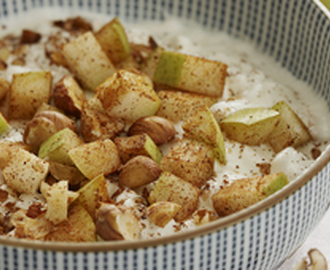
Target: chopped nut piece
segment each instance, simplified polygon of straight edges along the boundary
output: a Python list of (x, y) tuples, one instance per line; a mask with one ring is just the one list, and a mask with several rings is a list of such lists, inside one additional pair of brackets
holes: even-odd
[(85, 100), (85, 96), (83, 91), (75, 80), (71, 75), (65, 75), (62, 79), (55, 84), (53, 91), (53, 99), (56, 106), (57, 107), (67, 113), (75, 116), (80, 117), (83, 104), (84, 100)]
[(217, 215), (215, 212), (204, 209), (200, 209), (193, 213), (193, 218), (196, 225), (203, 225), (218, 219)]
[(271, 170), (271, 164), (269, 163), (257, 163), (256, 166), (260, 168), (260, 173), (266, 175), (270, 174)]
[(124, 164), (129, 160), (139, 155), (142, 155), (150, 157), (155, 160), (157, 164), (160, 164), (162, 158), (162, 154), (160, 150), (147, 134), (143, 134), (139, 135), (135, 135), (130, 137), (118, 137), (114, 139), (114, 143), (115, 143), (118, 149), (119, 155), (122, 162)]
[(84, 33), (88, 31), (92, 31), (93, 29), (92, 25), (80, 16), (76, 16), (78, 17), (70, 18), (64, 21), (62, 20), (57, 20), (53, 22), (53, 25), (61, 28), (67, 31), (72, 32), (77, 32)]
[(161, 201), (159, 202), (153, 203), (152, 205), (148, 207), (147, 212), (148, 217), (158, 226), (163, 228), (164, 227), (175, 217), (178, 212), (182, 207), (179, 204), (171, 202), (165, 201)]
[(120, 240), (124, 239), (129, 240), (136, 240), (140, 237), (141, 231), (140, 225), (137, 218), (134, 216), (130, 210), (122, 207), (117, 206), (113, 204), (102, 204), (96, 215), (96, 230), (99, 235), (105, 240)]
[(129, 136), (146, 133), (153, 140), (156, 145), (161, 145), (167, 142), (172, 139), (175, 135), (176, 131), (174, 126), (171, 122), (164, 118), (157, 116), (147, 116), (139, 119), (135, 122), (133, 124), (130, 128), (128, 132)]
[(129, 188), (136, 188), (147, 184), (157, 180), (161, 173), (161, 170), (159, 166), (153, 159), (143, 156), (136, 156), (127, 162), (121, 169), (119, 176), (119, 185), (128, 187)]
[(41, 35), (39, 33), (29, 30), (26, 29), (22, 31), (20, 43), (23, 44), (31, 44), (39, 42), (40, 38), (41, 40)]
[(315, 161), (321, 154), (321, 151), (317, 148), (313, 148), (311, 151), (312, 156)]

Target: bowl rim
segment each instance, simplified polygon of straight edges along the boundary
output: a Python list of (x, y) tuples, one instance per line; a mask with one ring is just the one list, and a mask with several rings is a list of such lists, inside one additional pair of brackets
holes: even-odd
[(93, 242), (56, 242), (36, 240), (31, 240), (15, 238), (0, 235), (0, 245), (7, 246), (24, 248), (28, 249), (57, 252), (100, 252), (133, 250), (171, 244), (204, 236), (221, 230), (247, 220), (285, 200), (289, 196), (308, 183), (313, 180), (315, 175), (321, 171), (330, 161), (330, 146), (327, 146), (319, 158), (301, 175), (296, 179), (274, 194), (263, 200), (247, 208), (228, 216), (193, 229), (164, 236), (147, 239), (131, 241), (126, 240)]
[[(92, 252), (125, 251), (167, 245), (197, 238), (219, 231), (254, 217), (266, 210), (275, 206), (286, 199), (291, 195), (315, 179), (314, 177), (330, 162), (330, 145), (327, 145), (325, 149), (321, 154), (306, 171), (279, 191), (263, 200), (249, 207), (238, 212), (193, 229), (164, 236), (147, 239), (131, 241), (127, 240), (90, 242), (55, 242), (47, 241), (22, 239), (0, 235), (0, 246), (6, 247), (21, 248), (44, 251), (45, 252), (71, 252), (75, 253), (80, 252)], [(318, 0), (312, 1), (324, 14), (328, 18), (330, 18), (330, 11)], [(329, 208), (330, 204), (326, 207)]]

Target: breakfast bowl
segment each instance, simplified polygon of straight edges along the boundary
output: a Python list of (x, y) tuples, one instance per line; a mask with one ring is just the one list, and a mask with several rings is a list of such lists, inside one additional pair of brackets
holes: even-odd
[[(242, 210), (188, 230), (137, 240), (125, 240), (88, 242), (46, 241), (22, 239), (0, 235), (0, 269), (201, 269), (275, 269), (289, 257), (303, 242), (320, 221), (327, 210), (330, 200), (330, 146), (324, 145), (321, 152), (307, 168), (297, 167), (299, 171), (295, 179), (270, 196)], [(279, 66), (282, 71), (272, 75), (283, 84), (287, 83), (285, 74), (289, 74), (300, 82), (290, 86), (299, 93), (301, 85), (311, 88), (319, 99), (330, 110), (329, 74), (330, 56), (327, 48), (330, 27), (329, 13), (320, 3), (311, 1), (223, 0), (140, 1), (136, 0), (115, 1), (109, 0), (87, 1), (42, 1), (9, 1), (3, 0), (0, 4), (0, 25), (16, 25), (22, 29), (26, 26), (16, 22), (24, 22), (24, 18), (37, 18), (36, 21), (64, 13), (66, 17), (81, 16), (108, 16), (109, 20), (117, 16), (125, 25), (154, 24), (174, 20), (184, 23), (194, 33), (194, 28), (199, 28), (208, 33), (209, 41), (204, 41), (205, 45), (218, 35), (225, 34), (243, 44), (248, 44), (256, 51)], [(176, 24), (169, 24), (168, 32), (175, 31)], [(243, 48), (240, 57), (247, 57)], [(183, 37), (178, 46), (187, 42)], [(227, 73), (235, 74), (232, 69)], [(258, 69), (264, 65), (259, 63)], [(317, 104), (310, 107), (316, 109)], [(321, 119), (324, 115), (316, 115)], [(286, 165), (280, 162), (280, 167)]]

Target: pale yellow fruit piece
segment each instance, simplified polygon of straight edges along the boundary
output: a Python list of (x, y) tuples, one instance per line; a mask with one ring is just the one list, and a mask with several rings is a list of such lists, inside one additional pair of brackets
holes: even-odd
[(48, 184), (44, 183), (41, 184), (41, 191), (47, 202), (47, 207), (46, 218), (54, 224), (56, 225), (67, 219), (68, 207), (68, 181), (60, 181), (50, 186)]
[(95, 218), (95, 211), (100, 207), (101, 203), (111, 202), (110, 201), (110, 199), (109, 194), (107, 189), (107, 185), (105, 179), (103, 175), (99, 175), (93, 179), (84, 186), (77, 191), (79, 195), (79, 196), (74, 202), (75, 205), (77, 203), (83, 206), (88, 212), (93, 219)]
[(236, 180), (228, 186), (225, 186), (213, 195), (212, 199), (214, 207), (220, 217), (229, 215), (236, 212), (248, 207), (264, 199), (282, 188), (289, 183), (288, 179), (284, 173), (278, 173), (262, 176), (249, 178), (245, 178)]
[(110, 59), (111, 59), (112, 63), (116, 64), (126, 59), (130, 54), (130, 47), (126, 33), (124, 28), (118, 18), (115, 18), (103, 26), (99, 31), (95, 33), (95, 36), (105, 52)]
[(186, 121), (182, 124), (182, 128), (184, 131), (184, 135), (189, 138), (204, 142), (208, 144), (212, 145), (216, 159), (218, 159), (220, 163), (226, 164), (226, 152), (224, 140), (222, 132), (214, 116), (208, 107), (204, 105), (201, 109), (197, 111), (194, 115), (185, 120)]
[(188, 182), (168, 172), (163, 172), (156, 184), (153, 190), (152, 190), (148, 199), (149, 203), (152, 204), (157, 202), (164, 201), (173, 202), (181, 205), (181, 208), (176, 215), (175, 218), (176, 221), (181, 221), (187, 218), (196, 210), (198, 203), (200, 191), (199, 189)]
[(307, 127), (300, 118), (290, 106), (284, 101), (280, 101), (271, 108), (277, 111), (281, 114), (280, 119), (275, 128), (268, 136), (268, 141), (276, 153), (290, 146), (297, 147), (312, 139), (312, 137)]
[(105, 81), (95, 90), (107, 114), (111, 116), (122, 118), (130, 122), (133, 122), (142, 117), (156, 114), (161, 102), (152, 85), (147, 77), (123, 70), (119, 70)]
[(78, 184), (85, 179), (85, 178), (78, 169), (74, 166), (67, 165), (60, 163), (51, 161), (49, 166), (49, 171), (50, 173), (55, 179), (60, 180), (68, 180), (70, 185), (76, 185)]
[(6, 132), (10, 129), (10, 126), (6, 119), (2, 114), (0, 111), (0, 136)]
[(215, 61), (195, 56), (182, 54), (177, 52), (163, 51), (160, 55), (158, 60), (156, 69), (153, 75), (154, 82), (167, 85), (184, 90), (200, 94), (218, 97), (222, 96), (227, 74), (227, 65), (219, 61)]
[(52, 81), (52, 74), (48, 71), (38, 71), (34, 72), (30, 72), (26, 73), (14, 74), (11, 86), (9, 92), (9, 119), (31, 119), (34, 115), (39, 107), (43, 103), (48, 103), (50, 98), (50, 93)]
[(209, 107), (217, 102), (217, 98), (211, 97), (204, 95), (175, 91), (168, 90), (166, 91), (159, 91), (158, 95), (161, 101), (161, 104), (158, 111), (157, 110), (157, 115), (165, 118), (174, 122), (177, 122), (181, 120), (184, 120), (189, 117), (194, 115), (204, 104)]
[(105, 80), (115, 72), (115, 68), (98, 42), (93, 33), (89, 31), (80, 36), (74, 40), (68, 43), (63, 46), (62, 52), (70, 68), (75, 75), (82, 86), (84, 88), (92, 91)]
[(279, 120), (280, 115), (277, 111), (265, 108), (247, 108), (235, 112), (229, 115), (229, 116), (222, 120), (220, 124), (221, 128), (226, 134), (228, 138), (239, 142), (244, 144), (251, 145), (259, 145), (267, 140), (268, 135), (273, 132), (274, 129)]
[(45, 180), (49, 170), (49, 164), (43, 160), (23, 149), (18, 148), (16, 152), (11, 154), (10, 160), (2, 171), (2, 175), (5, 183), (11, 188), (19, 193), (27, 193), (32, 194), (36, 193), (39, 187), (41, 182)]
[(66, 128), (58, 132), (53, 135), (44, 142), (41, 145), (39, 149), (38, 156), (43, 159), (60, 163), (67, 165), (74, 165), (74, 164), (70, 157), (68, 153), (70, 149), (74, 148), (84, 143), (82, 139), (74, 132), (70, 128)]
[(94, 142), (83, 144), (71, 149), (68, 154), (71, 159), (75, 165), (81, 172), (84, 175), (89, 179), (92, 179), (96, 177), (101, 174), (105, 175), (113, 172), (117, 170), (121, 164), (120, 158), (115, 144), (111, 140), (107, 139), (105, 140), (99, 140)]
[(131, 159), (135, 157), (140, 155), (147, 156), (151, 158), (159, 165), (163, 157), (162, 153), (158, 147), (147, 134), (139, 134), (141, 135), (136, 135), (128, 137), (118, 137), (114, 139), (114, 141), (118, 149), (119, 155), (122, 162), (124, 164)]
[(10, 87), (10, 83), (6, 80), (4, 78), (0, 77), (0, 100), (2, 100), (6, 95), (9, 91)]
[(171, 148), (169, 152), (165, 155), (161, 162), (161, 170), (170, 172), (184, 180), (198, 187), (200, 187), (208, 180), (212, 177), (214, 170), (214, 154), (212, 146), (199, 141), (191, 140), (182, 140)]
[(96, 229), (93, 220), (86, 210), (80, 205), (76, 205), (69, 208), (68, 216), (67, 220), (63, 221), (52, 229), (52, 230), (45, 238), (46, 241), (67, 242), (92, 242), (96, 241)]

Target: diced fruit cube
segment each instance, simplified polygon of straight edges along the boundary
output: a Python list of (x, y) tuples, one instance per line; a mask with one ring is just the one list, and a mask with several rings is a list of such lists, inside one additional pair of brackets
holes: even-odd
[(11, 153), (11, 157), (9, 161), (3, 170), (2, 175), (5, 182), (8, 186), (19, 193), (25, 193), (32, 194), (36, 193), (38, 189), (41, 182), (44, 181), (48, 173), (49, 168), (49, 164), (43, 160), (23, 149), (20, 148), (19, 147), (15, 153)]
[(108, 116), (102, 106), (101, 102), (97, 98), (93, 98), (85, 101), (83, 107), (81, 114), (80, 130), (83, 137), (86, 142), (94, 141), (100, 139), (113, 139), (117, 136), (124, 130), (125, 126), (125, 122), (122, 118)]
[(10, 126), (6, 119), (2, 114), (0, 111), (0, 136), (6, 132), (10, 129)]
[(284, 101), (280, 101), (271, 108), (277, 111), (281, 114), (280, 119), (274, 130), (270, 133), (268, 137), (268, 141), (276, 153), (290, 146), (295, 147), (299, 146), (308, 141), (312, 139), (308, 129), (300, 118), (288, 104)]
[(72, 120), (63, 114), (55, 111), (42, 111), (37, 113), (33, 119), (29, 122), (27, 124), (24, 131), (23, 137), (23, 141), (28, 144), (31, 145), (33, 152), (37, 153), (41, 144), (53, 135), (59, 131), (65, 128), (69, 128), (74, 131), (77, 131), (77, 128), (73, 120)]
[(200, 190), (188, 182), (168, 172), (163, 172), (156, 184), (153, 190), (152, 190), (148, 199), (149, 203), (151, 204), (162, 201), (167, 201), (176, 203), (182, 206), (176, 215), (175, 218), (176, 221), (181, 221), (189, 217), (195, 210), (198, 204)]
[(70, 157), (68, 153), (70, 149), (74, 148), (84, 143), (82, 139), (74, 132), (70, 128), (66, 128), (58, 132), (53, 135), (41, 144), (38, 154), (39, 157), (43, 159), (60, 163), (67, 165), (74, 165), (74, 164)]
[(105, 140), (100, 140), (93, 142), (80, 145), (69, 150), (68, 154), (71, 159), (75, 165), (88, 179), (92, 179), (96, 177), (100, 174), (109, 174), (117, 170), (121, 164), (119, 156), (118, 151), (115, 144), (111, 140), (107, 139)]
[(53, 99), (56, 106), (58, 108), (69, 114), (73, 115), (79, 118), (81, 113), (82, 108), (85, 98), (84, 92), (74, 78), (70, 75), (65, 75), (62, 79), (55, 84), (53, 91)]
[(221, 62), (209, 60), (195, 56), (187, 55), (175, 52), (163, 51), (160, 55), (153, 77), (154, 82), (164, 84), (184, 90), (206, 95), (218, 97), (222, 96), (227, 74), (227, 65)]
[(9, 103), (9, 115), (10, 119), (31, 119), (36, 112), (39, 106), (43, 103), (48, 103), (50, 97), (50, 93), (52, 81), (52, 76), (50, 72), (46, 71), (38, 71), (36, 72), (30, 72), (26, 73), (14, 74), (10, 90), (9, 91), (10, 96)]
[(47, 207), (46, 218), (54, 224), (56, 225), (67, 219), (68, 207), (68, 181), (60, 181), (51, 185), (51, 186), (43, 182), (40, 189), (43, 195), (47, 202)]
[(182, 128), (184, 131), (184, 136), (193, 139), (204, 142), (211, 145), (214, 149), (215, 158), (219, 160), (220, 163), (226, 164), (226, 152), (224, 140), (220, 127), (212, 113), (208, 107), (204, 105), (192, 116), (185, 120), (186, 121), (182, 124)]
[(86, 210), (80, 205), (76, 205), (69, 209), (68, 215), (68, 219), (62, 222), (53, 228), (53, 229), (45, 238), (46, 241), (69, 242), (92, 242), (96, 241), (96, 229), (93, 220)]
[(125, 30), (118, 18), (115, 18), (105, 25), (97, 32), (96, 32), (95, 36), (105, 52), (112, 62), (112, 63), (116, 64), (126, 59), (130, 54), (130, 46), (126, 35)]
[(133, 122), (138, 119), (144, 116), (154, 115), (157, 111), (160, 105), (160, 100), (149, 81), (145, 76), (141, 76), (131, 72), (123, 70), (119, 70), (105, 81), (95, 90), (104, 108), (108, 115), (125, 119), (125, 120)]
[(70, 183), (69, 184), (73, 186), (77, 185), (85, 179), (85, 178), (81, 173), (75, 166), (71, 166), (55, 162), (50, 161), (49, 164), (49, 171), (50, 173), (55, 179), (60, 180), (66, 180)]
[(284, 187), (288, 183), (288, 179), (284, 173), (277, 173), (268, 175), (250, 178), (239, 179), (235, 181), (229, 185), (224, 187), (214, 194), (212, 198), (213, 204), (215, 209), (220, 217), (226, 216), (241, 210), (254, 204), (262, 200)]
[(163, 171), (167, 171), (194, 185), (198, 187), (202, 186), (204, 183), (212, 177), (214, 170), (213, 171), (214, 163), (214, 155), (212, 146), (204, 143), (192, 140), (182, 140), (171, 148), (167, 155), (165, 155), (161, 162), (161, 167)]
[(105, 53), (92, 32), (88, 31), (74, 40), (64, 45), (62, 52), (69, 66), (72, 71), (76, 76), (81, 85), (88, 90), (92, 91), (101, 83), (115, 72), (115, 68)]
[(9, 91), (10, 87), (10, 83), (6, 80), (4, 78), (0, 77), (0, 100), (2, 100), (6, 95)]
[(105, 179), (103, 175), (104, 174), (101, 174), (96, 177), (89, 182), (87, 184), (77, 191), (79, 194), (79, 196), (74, 202), (75, 205), (77, 203), (83, 206), (88, 212), (93, 219), (95, 218), (95, 212), (100, 206), (102, 202), (105, 203), (110, 202), (110, 199)]
[(0, 170), (3, 170), (6, 166), (10, 159), (12, 155), (16, 153), (20, 148), (28, 151), (32, 151), (31, 150), (30, 146), (25, 144), (21, 142), (13, 142), (5, 139), (0, 141), (0, 150), (1, 148), (0, 155)]
[(274, 129), (280, 118), (280, 114), (276, 111), (271, 109), (263, 108), (248, 108), (239, 110), (231, 114), (227, 117), (221, 121), (220, 125), (222, 129), (226, 134), (228, 138), (239, 142), (244, 144), (251, 145), (258, 145), (266, 141), (269, 134), (273, 132)]
[(118, 137), (114, 139), (114, 142), (118, 148), (119, 154), (121, 161), (125, 164), (129, 160), (136, 156), (141, 155), (147, 156), (151, 158), (159, 165), (163, 156), (160, 150), (147, 134), (142, 134), (140, 135), (136, 135), (129, 137)]
[(217, 102), (217, 98), (197, 94), (181, 92), (179, 91), (173, 91), (170, 90), (166, 91), (161, 91), (157, 93), (161, 101), (161, 104), (158, 111), (157, 110), (157, 115), (165, 118), (174, 122), (179, 122), (177, 121), (184, 120), (193, 115), (204, 105), (209, 107), (213, 105), (213, 104)]

